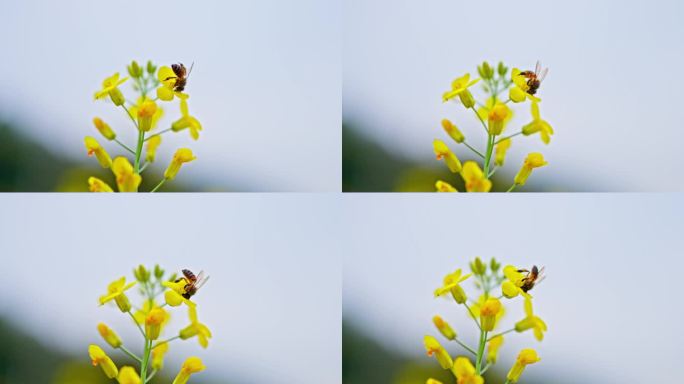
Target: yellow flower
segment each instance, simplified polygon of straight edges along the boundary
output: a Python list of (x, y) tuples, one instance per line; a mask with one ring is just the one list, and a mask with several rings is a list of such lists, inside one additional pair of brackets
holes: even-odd
[(97, 130), (108, 140), (114, 140), (116, 137), (116, 133), (112, 130), (110, 126), (101, 119), (98, 117), (93, 118), (93, 122)]
[(161, 84), (156, 91), (159, 99), (165, 101), (170, 101), (174, 99), (174, 95), (180, 97), (185, 94), (180, 92), (176, 92), (172, 89), (174, 89), (177, 77), (171, 67), (165, 66), (161, 66), (158, 71), (157, 78)]
[(433, 322), (441, 334), (447, 339), (452, 340), (457, 337), (456, 333), (449, 324), (445, 321), (439, 316), (433, 316)]
[(164, 174), (165, 179), (169, 180), (173, 180), (176, 176), (181, 167), (182, 164), (192, 161), (196, 159), (191, 150), (186, 148), (181, 148), (176, 151), (170, 164), (166, 170)]
[(505, 122), (510, 119), (508, 118), (512, 115), (510, 109), (505, 104), (501, 103), (497, 103), (493, 108), (489, 109), (488, 116), (488, 121), (489, 133), (492, 135), (499, 135), (504, 131)]
[(529, 87), (527, 83), (528, 79), (524, 76), (520, 75), (521, 70), (517, 68), (513, 68), (511, 72), (511, 79), (514, 84), (509, 91), (509, 97), (513, 102), (517, 103), (522, 102), (528, 99), (535, 102), (539, 102), (542, 100), (537, 97), (528, 93)]
[(441, 180), (438, 180), (435, 185), (437, 192), (459, 192), (453, 186), (448, 183)]
[(456, 173), (460, 172), (462, 168), (461, 162), (459, 160), (456, 156), (448, 147), (444, 142), (436, 138), (433, 142), (433, 147), (437, 160), (441, 160), (443, 159), (451, 172)]
[(434, 291), (434, 295), (435, 297), (443, 295), (450, 292), (455, 300), (458, 304), (462, 304), (466, 302), (467, 298), (464, 290), (459, 284), (464, 281), (471, 276), (471, 274), (463, 275), (462, 277), (462, 269), (458, 269), (454, 272), (446, 275), (443, 280), (443, 285)]
[(465, 182), (465, 187), (468, 192), (489, 192), (492, 186), (492, 182), (490, 180), (486, 179), (484, 174), (477, 163), (473, 161), (467, 161), (464, 165), (462, 170), (461, 175)]
[[(136, 100), (136, 104), (132, 105), (129, 109), (130, 114), (135, 118), (139, 120), (139, 115), (141, 112), (145, 119), (149, 118), (149, 114), (154, 110), (149, 121), (149, 129), (146, 131), (154, 130), (158, 122), (163, 116), (164, 113), (163, 108), (156, 104), (154, 101), (147, 97), (140, 97)], [(150, 103), (155, 103), (153, 108)], [(139, 127), (141, 122), (138, 122)], [(146, 122), (147, 125), (147, 119)]]
[(118, 373), (118, 370), (116, 366), (113, 362), (99, 346), (95, 345), (89, 345), (89, 354), (92, 361), (93, 366), (100, 366), (104, 372), (107, 377), (111, 379), (117, 377)]
[(180, 338), (184, 340), (192, 337), (197, 336), (199, 344), (204, 348), (207, 348), (208, 344), (208, 339), (211, 338), (211, 332), (205, 324), (199, 323), (195, 306), (189, 306), (188, 311), (191, 324), (185, 328), (180, 331)]
[(156, 158), (156, 153), (158, 148), (161, 143), (162, 140), (161, 135), (155, 135), (150, 137), (147, 141), (146, 160), (148, 162), (154, 162)]
[(108, 95), (110, 96), (110, 98), (115, 105), (120, 106), (124, 104), (125, 100), (122, 93), (118, 88), (119, 85), (126, 81), (129, 77), (119, 80), (119, 74), (118, 72), (113, 75), (105, 79), (102, 84), (102, 89), (96, 92), (94, 96), (95, 99), (101, 99)]
[(133, 282), (126, 285), (126, 280), (124, 276), (119, 279), (114, 281), (108, 285), (108, 290), (107, 294), (103, 295), (99, 298), (100, 305), (103, 305), (109, 301), (114, 300), (119, 308), (123, 313), (130, 311), (131, 307), (130, 302), (124, 292), (134, 286), (137, 282)]
[(539, 107), (537, 102), (533, 101), (531, 104), (531, 113), (533, 118), (532, 122), (529, 123), (522, 127), (522, 131), (524, 135), (528, 136), (533, 134), (539, 132), (541, 139), (545, 144), (549, 144), (550, 140), (550, 136), (554, 133), (553, 129), (548, 122), (547, 122), (540, 117)]
[(172, 124), (172, 131), (177, 132), (187, 128), (189, 129), (191, 137), (195, 140), (199, 139), (199, 133), (202, 129), (200, 122), (194, 117), (189, 114), (187, 99), (190, 96), (183, 94), (179, 94), (178, 96), (180, 99), (181, 118), (173, 123)]
[(121, 368), (121, 369), (118, 375), (117, 380), (119, 384), (141, 384), (141, 378), (133, 367), (129, 366), (125, 366)]
[(530, 153), (525, 160), (523, 165), (519, 172), (516, 175), (514, 180), (515, 184), (519, 185), (524, 186), (533, 169), (544, 166), (548, 164), (544, 159), (542, 153)]
[(157, 307), (150, 310), (150, 311), (145, 320), (145, 331), (146, 335), (149, 340), (154, 340), (158, 339), (161, 332), (162, 325), (167, 319), (168, 314), (161, 308)]
[(433, 356), (433, 354), (443, 369), (449, 369), (452, 367), (453, 363), (452, 359), (446, 351), (441, 345), (438, 340), (431, 336), (428, 335), (424, 337), (424, 345), (426, 349), (428, 356)]
[(530, 297), (530, 295), (525, 292), (521, 289), (523, 282), (524, 274), (518, 271), (517, 267), (510, 265), (504, 266), (503, 273), (507, 280), (502, 283), (502, 293), (505, 297), (510, 299), (515, 297), (519, 295), (523, 295), (525, 297)]
[(119, 192), (137, 192), (137, 191), (142, 179), (139, 174), (134, 173), (133, 167), (126, 157), (118, 157), (114, 159), (112, 166), (112, 170), (115, 176)]
[(99, 323), (97, 327), (98, 331), (103, 339), (113, 348), (118, 348), (122, 345), (122, 341), (116, 333), (104, 323)]
[(100, 146), (96, 139), (90, 136), (86, 136), (84, 141), (88, 156), (95, 155), (100, 165), (104, 168), (108, 168), (112, 166), (112, 161), (109, 155), (104, 148)]
[(543, 320), (533, 314), (531, 297), (525, 297), (524, 307), (526, 315), (526, 318), (520, 321), (515, 324), (515, 330), (518, 332), (523, 332), (529, 329), (533, 329), (535, 337), (538, 341), (542, 341), (544, 334), (547, 330), (547, 326)]
[(157, 106), (155, 102), (146, 98), (139, 106), (135, 111), (137, 116), (139, 129), (142, 131), (146, 132), (151, 130), (154, 117), (157, 113)]
[(197, 357), (189, 357), (184, 362), (179, 373), (174, 380), (172, 384), (184, 384), (188, 382), (190, 375), (204, 370), (205, 368), (201, 360)]
[(507, 379), (512, 383), (517, 383), (526, 366), (530, 364), (533, 364), (541, 360), (538, 356), (535, 350), (531, 349), (523, 349), (519, 354), (514, 364), (510, 370), (507, 375)]
[(90, 192), (113, 192), (112, 188), (106, 183), (100, 179), (99, 179), (95, 177), (90, 177), (88, 180)]
[(474, 99), (468, 88), (475, 84), (480, 80), (479, 78), (472, 81), (470, 81), (470, 74), (466, 73), (465, 75), (456, 79), (452, 82), (451, 89), (443, 94), (443, 101), (445, 102), (457, 96), (458, 96), (463, 104), (466, 108), (472, 108), (475, 104)]
[(495, 147), (495, 164), (500, 167), (504, 165), (505, 158), (506, 154), (512, 143), (512, 141), (509, 137), (505, 139), (500, 141)]
[(482, 328), (484, 331), (488, 332), (493, 330), (496, 324), (497, 316), (500, 312), (502, 308), (501, 302), (495, 298), (488, 298), (480, 308), (480, 320)]
[(441, 123), (444, 129), (451, 138), (458, 143), (462, 143), (465, 139), (464, 135), (462, 133), (451, 121), (447, 119), (443, 119)]
[(429, 378), (426, 382), (426, 384), (443, 384), (443, 383), (435, 379)]
[(152, 363), (151, 365), (153, 370), (160, 371), (163, 367), (163, 360), (165, 355), (168, 351), (168, 342), (165, 342), (157, 346), (152, 349)]
[(187, 283), (183, 278), (178, 281), (174, 282), (162, 282), (162, 285), (170, 289), (165, 292), (165, 299), (167, 304), (173, 307), (179, 306), (183, 303), (191, 307), (196, 305), (195, 303), (189, 300), (182, 296), (186, 293), (185, 291), (185, 287)]
[(495, 364), (497, 360), (498, 356), (498, 352), (501, 346), (503, 345), (504, 339), (502, 335), (498, 335), (493, 338), (488, 342), (487, 359), (487, 363)]
[(455, 361), (452, 368), (452, 373), (456, 376), (457, 380), (457, 384), (484, 384), (484, 379), (480, 375), (476, 374), (475, 368), (467, 357), (458, 357)]

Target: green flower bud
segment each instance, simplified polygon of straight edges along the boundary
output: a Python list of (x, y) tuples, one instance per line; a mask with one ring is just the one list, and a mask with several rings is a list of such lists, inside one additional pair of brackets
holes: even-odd
[(147, 66), (147, 72), (152, 75), (153, 74), (156, 72), (157, 67), (149, 60), (148, 59)]
[(143, 74), (143, 70), (135, 60), (133, 60), (129, 66), (127, 68), (129, 73), (131, 77), (136, 78), (140, 78)]
[(156, 278), (156, 279), (161, 280), (165, 272), (158, 264), (156, 266), (155, 264), (154, 274)]
[(501, 265), (495, 258), (492, 258), (490, 262), (490, 268), (493, 272), (497, 272)]
[(487, 61), (484, 61), (481, 65), (477, 67), (478, 71), (480, 75), (483, 79), (489, 79), (493, 78), (494, 72), (493, 68), (490, 65)]
[(470, 263), (471, 271), (476, 275), (484, 275), (486, 272), (487, 267), (485, 263), (484, 264), (478, 256), (474, 261)]
[(118, 88), (114, 88), (108, 92), (112, 102), (117, 106), (120, 106), (124, 104), (125, 100), (125, 99), (122, 93)]
[(497, 71), (498, 73), (501, 77), (505, 77), (508, 71), (508, 67), (507, 67), (502, 63), (504, 62), (499, 62), (497, 67)]
[(137, 280), (142, 283), (149, 281), (150, 275), (149, 271), (142, 265), (140, 265), (133, 271), (136, 279)]
[(475, 100), (473, 96), (470, 92), (469, 90), (465, 89), (465, 90), (459, 93), (458, 95), (460, 100), (466, 109), (467, 108), (473, 108), (475, 104)]

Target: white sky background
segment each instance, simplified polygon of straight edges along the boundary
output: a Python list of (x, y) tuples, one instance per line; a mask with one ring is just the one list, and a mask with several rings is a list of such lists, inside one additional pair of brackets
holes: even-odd
[[(208, 368), (201, 375), (213, 381), (251, 383), (341, 383), (341, 257), (336, 237), (339, 230), (331, 218), (339, 217), (328, 196), (296, 195), (279, 196), (237, 195), (233, 200), (214, 195), (164, 195), (151, 199), (109, 198), (80, 194), (76, 195), (7, 195), (0, 203), (0, 251), (4, 271), (4, 292), (0, 299), (0, 316), (6, 317), (46, 343), (87, 359), (87, 344), (102, 343), (95, 326), (99, 321), (108, 322), (135, 351), (141, 337), (134, 326), (114, 307), (98, 307), (97, 298), (104, 293), (109, 282), (125, 274), (132, 279), (131, 269), (139, 264), (161, 263), (167, 270), (202, 269), (212, 277), (195, 297), (201, 322), (207, 324), (214, 334), (208, 349), (202, 350), (195, 340), (173, 343), (169, 352), (168, 373), (175, 371), (185, 357), (194, 355), (202, 358)], [(173, 311), (169, 335), (188, 324), (186, 310)]]
[[(337, 1), (298, 0), (285, 2), (273, 0), (229, 2), (225, 1), (122, 1), (115, 3), (83, 0), (58, 2), (30, 0), (3, 4), (0, 28), (0, 72), (4, 75), (0, 91), (0, 117), (18, 123), (52, 149), (75, 159), (84, 159), (83, 136), (97, 134), (90, 120), (96, 115), (103, 117), (130, 143), (135, 142), (135, 133), (125, 115), (105, 102), (93, 102), (92, 97), (104, 78), (117, 71), (125, 74), (125, 67), (133, 58), (141, 61), (151, 57), (156, 63), (196, 62), (186, 90), (190, 93), (190, 112), (203, 122), (204, 130), (198, 142), (192, 142), (186, 132), (173, 138), (169, 135), (160, 151), (160, 162), (167, 162), (177, 147), (190, 146), (199, 160), (186, 170), (183, 178), (203, 185), (262, 191), (339, 191), (341, 183), (341, 149), (340, 112), (341, 108), (340, 9)], [(160, 125), (168, 124), (180, 114), (176, 102)]]
[[(681, 220), (684, 210), (681, 196), (664, 194), (636, 195), (569, 195), (559, 195), (471, 198), (466, 200), (431, 196), (348, 196), (343, 226), (348, 229), (343, 247), (344, 260), (343, 307), (346, 320), (351, 320), (387, 347), (428, 363), (433, 362), (423, 353), (422, 336), (437, 333), (431, 322), (432, 315), (442, 314), (470, 345), (476, 342), (475, 326), (452, 301), (433, 299), (433, 290), (440, 285), (444, 275), (460, 267), (467, 268), (468, 261), (478, 255), (488, 259), (493, 256), (504, 262), (526, 266), (545, 265), (547, 278), (532, 291), (535, 297), (535, 313), (547, 322), (549, 329), (543, 342), (538, 344), (531, 333), (508, 336), (501, 352), (503, 371), (507, 370), (520, 348), (535, 347), (543, 360), (525, 371), (525, 377), (543, 380), (552, 376), (557, 383), (597, 382), (643, 383), (648, 382), (675, 382), (679, 376), (683, 348), (681, 292), (682, 251)], [(522, 315), (522, 302), (518, 302), (509, 318), (502, 323), (504, 328)], [(474, 288), (471, 283), (464, 285), (469, 293)], [(458, 354), (458, 347), (450, 346), (450, 352)]]
[[(380, 142), (390, 151), (425, 162), (433, 162), (432, 139), (446, 137), (438, 122), (446, 116), (462, 128), (467, 138), (482, 147), (479, 122), (459, 105), (441, 103), (441, 96), (453, 79), (466, 72), (476, 75), (476, 65), (486, 59), (532, 69), (538, 58), (551, 70), (540, 90), (542, 117), (550, 122), (556, 131), (549, 146), (544, 146), (537, 137), (515, 140), (509, 154), (509, 164), (521, 164), (526, 152), (543, 151), (551, 166), (534, 174), (535, 180), (552, 185), (570, 185), (574, 190), (599, 191), (683, 191), (684, 187), (679, 165), (683, 138), (679, 93), (684, 85), (680, 70), (684, 57), (681, 43), (684, 38), (681, 17), (684, 13), (684, 3), (676, 0), (640, 1), (540, 1), (486, 1), (438, 0), (432, 1), (346, 0), (344, 4), (343, 39), (344, 75), (343, 99), (344, 120)], [(529, 119), (529, 108), (517, 106), (517, 118), (512, 127), (519, 127)]]

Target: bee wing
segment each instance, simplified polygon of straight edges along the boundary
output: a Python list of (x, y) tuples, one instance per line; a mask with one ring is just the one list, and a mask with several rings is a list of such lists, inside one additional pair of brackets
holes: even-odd
[(195, 283), (195, 288), (198, 290), (209, 280), (210, 276), (206, 276), (206, 278), (203, 274), (200, 278), (199, 276), (196, 285)]
[(538, 76), (540, 72), (541, 68), (541, 64), (539, 60), (537, 60), (535, 67), (535, 75), (537, 75)]
[(194, 62), (192, 62), (191, 66), (187, 74), (186, 79), (190, 79), (189, 78), (194, 66)]
[(548, 73), (548, 68), (545, 68), (538, 77), (538, 79), (541, 83), (542, 82)]

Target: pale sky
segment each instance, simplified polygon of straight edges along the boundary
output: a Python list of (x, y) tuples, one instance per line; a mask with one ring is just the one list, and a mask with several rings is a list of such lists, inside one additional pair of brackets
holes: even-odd
[[(341, 258), (336, 234), (340, 231), (333, 219), (339, 216), (328, 195), (236, 195), (231, 199), (216, 195), (167, 195), (137, 199), (88, 195), (7, 195), (0, 202), (0, 252), (5, 272), (4, 293), (0, 298), (0, 317), (6, 318), (44, 343), (88, 360), (87, 347), (91, 342), (103, 344), (95, 327), (101, 320), (113, 327), (130, 347), (137, 351), (142, 339), (132, 323), (115, 307), (98, 307), (97, 298), (105, 293), (109, 282), (125, 275), (132, 279), (132, 267), (159, 263), (168, 270), (204, 270), (211, 278), (193, 298), (198, 304), (199, 319), (214, 332), (208, 349), (202, 350), (195, 340), (172, 343), (169, 354), (168, 373), (173, 374), (186, 356), (199, 356), (208, 368), (200, 375), (223, 383), (226, 377), (237, 383), (341, 383)], [(168, 335), (187, 325), (187, 313), (182, 310), (173, 312)]]
[[(433, 299), (433, 292), (441, 283), (444, 275), (460, 267), (467, 269), (468, 262), (476, 256), (499, 259), (503, 263), (529, 267), (534, 264), (545, 267), (547, 278), (534, 289), (535, 313), (547, 322), (549, 329), (542, 343), (538, 343), (530, 333), (508, 335), (501, 351), (502, 367), (508, 368), (521, 348), (536, 348), (543, 360), (525, 371), (524, 377), (540, 380), (553, 376), (555, 383), (600, 382), (640, 383), (649, 382), (675, 382), (681, 371), (682, 340), (681, 319), (684, 313), (680, 302), (683, 240), (680, 225), (684, 210), (681, 196), (670, 194), (589, 195), (575, 194), (547, 195), (485, 196), (460, 199), (430, 195), (379, 195), (351, 196), (346, 199), (344, 258), (343, 306), (345, 319), (352, 321), (388, 348), (427, 363), (438, 364), (425, 355), (422, 340), (423, 335), (437, 333), (431, 322), (432, 316), (440, 313), (468, 343), (474, 344), (477, 337), (471, 320), (452, 301)], [(522, 302), (517, 302), (502, 326), (506, 329), (522, 315)], [(451, 354), (459, 354), (459, 348), (450, 346)], [(471, 283), (463, 286), (471, 293), (474, 289)]]
[[(120, 1), (115, 4), (83, 0), (53, 1), (28, 0), (4, 4), (0, 35), (3, 58), (0, 62), (3, 84), (0, 88), (0, 119), (15, 122), (54, 151), (74, 159), (86, 160), (83, 136), (98, 135), (91, 123), (93, 116), (100, 116), (110, 123), (127, 143), (134, 143), (136, 133), (124, 113), (103, 102), (93, 102), (92, 97), (104, 78), (118, 71), (123, 73), (132, 59), (149, 60), (168, 65), (175, 62), (196, 63), (186, 90), (191, 95), (190, 110), (203, 124), (204, 130), (199, 142), (192, 142), (186, 133), (166, 138), (160, 150), (160, 162), (169, 161), (176, 147), (189, 146), (199, 159), (182, 174), (184, 180), (209, 187), (231, 187), (247, 191), (339, 191), (341, 184), (341, 117), (340, 4), (335, 1), (298, 0), (285, 2), (275, 0), (231, 2), (219, 1)], [(169, 125), (179, 114), (175, 103), (161, 124)]]
[[(484, 146), (479, 124), (472, 113), (453, 103), (442, 104), (441, 96), (453, 79), (467, 72), (476, 75), (476, 65), (486, 59), (493, 63), (502, 60), (512, 66), (531, 69), (539, 59), (550, 71), (540, 90), (542, 117), (552, 124), (556, 132), (549, 146), (543, 145), (537, 136), (515, 140), (509, 152), (509, 164), (521, 164), (527, 152), (541, 151), (550, 163), (548, 167), (535, 173), (535, 180), (551, 185), (568, 185), (572, 190), (595, 191), (684, 191), (680, 154), (684, 135), (679, 114), (680, 94), (684, 81), (679, 72), (684, 55), (681, 45), (684, 35), (681, 18), (684, 13), (684, 2), (675, 0), (639, 1), (631, 0), (579, 1), (469, 1), (345, 0), (344, 5), (343, 34), (344, 79), (343, 96), (343, 119), (396, 154), (427, 163), (435, 163), (431, 145), (434, 138), (449, 139), (438, 124), (442, 118), (451, 118), (475, 145)], [(517, 107), (512, 127), (518, 128), (529, 120), (529, 107)], [(457, 153), (465, 156), (467, 150), (458, 147)]]

